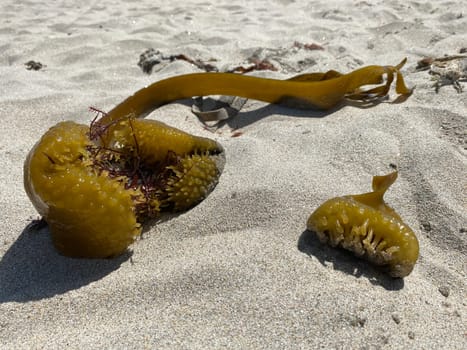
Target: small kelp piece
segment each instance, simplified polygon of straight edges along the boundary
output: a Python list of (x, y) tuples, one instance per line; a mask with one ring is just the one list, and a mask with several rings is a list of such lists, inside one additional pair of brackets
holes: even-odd
[(338, 246), (351, 251), (356, 255), (364, 258), (377, 265), (386, 267), (391, 277), (404, 277), (410, 274), (418, 258), (419, 252), (418, 240), (412, 230), (403, 222), (398, 214), (384, 202), (383, 197), (387, 189), (393, 184), (397, 177), (397, 171), (384, 176), (373, 176), (373, 192), (363, 194), (338, 197), (328, 200), (312, 213), (307, 222), (307, 229), (316, 233), (320, 241), (329, 244), (334, 247)]
[(141, 232), (141, 225), (149, 219), (157, 218), (162, 210), (186, 210), (201, 201), (215, 186), (223, 166), (224, 158), (222, 147), (216, 141), (191, 135), (154, 120), (141, 120), (127, 117), (110, 124), (104, 124), (100, 121), (94, 122), (90, 127), (69, 121), (60, 123), (48, 130), (30, 152), (24, 165), (24, 182), (26, 191), (35, 207), (49, 225), (54, 245), (62, 255), (76, 257), (101, 258), (117, 256), (123, 252)]

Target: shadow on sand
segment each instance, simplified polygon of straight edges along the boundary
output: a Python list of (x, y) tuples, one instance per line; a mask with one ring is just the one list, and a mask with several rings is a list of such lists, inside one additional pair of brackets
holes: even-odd
[(81, 287), (100, 279), (118, 269), (122, 263), (128, 260), (132, 255), (129, 251), (121, 256), (113, 259), (73, 259), (62, 256), (57, 253), (52, 244), (47, 226), (38, 229), (32, 225), (28, 225), (1, 259), (0, 264), (0, 303), (9, 302), (24, 302), (49, 298)]
[[(254, 110), (244, 111), (241, 107), (237, 110), (226, 112), (232, 109), (228, 103), (220, 101), (218, 96), (216, 97), (205, 97), (204, 102), (200, 102), (198, 98), (178, 100), (177, 103), (190, 107), (195, 115), (200, 112), (205, 113), (207, 112), (215, 114), (222, 110), (230, 116), (226, 119), (217, 121), (212, 120), (208, 123), (198, 115), (199, 121), (209, 129), (214, 130), (227, 126), (233, 130), (244, 128), (256, 123), (272, 115), (303, 118), (324, 118), (347, 106), (357, 108), (362, 110), (372, 108), (382, 103), (399, 104), (409, 97), (399, 97), (393, 101), (389, 101), (387, 96), (380, 97), (369, 101), (361, 101), (344, 99), (333, 107), (327, 110), (317, 109), (309, 105), (304, 105), (292, 100), (277, 104), (273, 104), (261, 103), (264, 105)], [(193, 111), (195, 106), (197, 106), (198, 112)], [(212, 105), (216, 106), (211, 110)]]
[(404, 286), (404, 280), (401, 278), (393, 278), (386, 274), (379, 268), (375, 267), (366, 261), (356, 257), (351, 252), (338, 248), (334, 248), (320, 242), (315, 233), (307, 230), (300, 235), (297, 246), (300, 251), (310, 256), (315, 256), (324, 267), (331, 263), (334, 270), (338, 270), (358, 278), (362, 277), (366, 277), (372, 284), (381, 286), (387, 290), (394, 291), (401, 290)]

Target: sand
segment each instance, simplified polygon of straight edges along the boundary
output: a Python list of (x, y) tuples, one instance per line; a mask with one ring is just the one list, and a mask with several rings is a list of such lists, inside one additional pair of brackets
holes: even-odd
[[(457, 55), (467, 44), (467, 5), (460, 1), (311, 1), (307, 0), (245, 1), (79, 1), (3, 1), (0, 6), (0, 121), (0, 180), (1, 220), (0, 239), (0, 347), (4, 349), (222, 349), (464, 349), (467, 345), (466, 257), (467, 201), (467, 91), (458, 94), (453, 86), (442, 86), (436, 94), (429, 71), (416, 71), (417, 62), (425, 56)], [(250, 56), (269, 60), (278, 71), (257, 71), (252, 74), (283, 79), (302, 73), (335, 69), (345, 72), (370, 64), (396, 64), (405, 56), (409, 60), (403, 71), (408, 85), (416, 87), (413, 95), (401, 104), (390, 103), (396, 96), (392, 90), (389, 100), (367, 109), (344, 104), (328, 112), (295, 109), (249, 100), (238, 115), (214, 133), (206, 130), (191, 112), (189, 100), (162, 107), (149, 116), (189, 132), (218, 140), (225, 147), (227, 162), (218, 186), (203, 202), (191, 210), (152, 227), (122, 256), (113, 260), (81, 260), (62, 257), (52, 247), (48, 228), (32, 229), (27, 225), (38, 216), (23, 189), (22, 166), (28, 151), (48, 128), (65, 119), (87, 124), (94, 118), (88, 107), (108, 110), (142, 87), (165, 77), (199, 71), (197, 67), (185, 61), (164, 61), (146, 75), (138, 66), (139, 55), (150, 47), (169, 55), (181, 54), (213, 63), (222, 70), (245, 64)], [(306, 228), (306, 219), (319, 204), (333, 196), (370, 191), (372, 175), (389, 173), (394, 165), (399, 169), (399, 178), (387, 195), (387, 201), (415, 231), (420, 243), (420, 258), (412, 274), (403, 279), (393, 279), (348, 253), (322, 245)], [(38, 71), (25, 69), (31, 59), (44, 65)], [(323, 50), (308, 50), (293, 43), (322, 45)], [(242, 134), (234, 138), (234, 129)]]

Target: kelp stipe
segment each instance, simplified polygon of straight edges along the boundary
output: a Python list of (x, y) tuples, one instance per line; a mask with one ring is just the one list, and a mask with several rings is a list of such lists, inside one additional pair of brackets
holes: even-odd
[[(292, 100), (299, 106), (322, 109), (329, 109), (335, 106), (344, 99), (358, 100), (364, 102), (369, 102), (384, 96), (386, 96), (396, 75), (396, 94), (410, 95), (412, 90), (407, 88), (400, 70), (406, 62), (405, 58), (397, 66), (367, 66), (345, 74), (332, 70), (325, 73), (319, 73), (303, 74), (287, 80), (281, 80), (227, 73), (195, 73), (171, 77), (154, 83), (140, 90), (119, 104), (104, 117), (103, 121), (107, 123), (125, 116), (143, 117), (158, 107), (176, 100), (188, 98), (195, 96), (220, 95), (236, 96), (259, 100), (270, 103), (283, 103)], [(384, 83), (383, 82), (386, 75), (386, 84), (363, 91), (360, 87)]]

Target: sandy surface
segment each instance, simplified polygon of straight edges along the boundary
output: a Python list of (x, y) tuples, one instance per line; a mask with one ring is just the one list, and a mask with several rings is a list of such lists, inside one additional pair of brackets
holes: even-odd
[[(461, 1), (314, 1), (306, 0), (236, 1), (79, 1), (2, 1), (0, 7), (0, 162), (1, 227), (0, 232), (0, 348), (5, 349), (161, 348), (184, 349), (254, 348), (259, 349), (464, 349), (467, 345), (466, 257), (467, 201), (467, 92), (457, 93), (453, 86), (444, 86), (436, 94), (428, 71), (415, 71), (417, 61), (426, 56), (454, 55), (467, 46), (467, 5)], [(402, 104), (383, 103), (368, 109), (345, 105), (328, 112), (304, 111), (249, 100), (239, 115), (214, 134), (204, 129), (185, 102), (163, 107), (149, 116), (195, 134), (216, 138), (226, 149), (227, 163), (216, 190), (196, 208), (152, 228), (125, 255), (115, 260), (76, 260), (58, 256), (51, 244), (48, 229), (31, 230), (26, 227), (37, 215), (23, 189), (22, 166), (29, 149), (48, 128), (63, 119), (87, 123), (95, 116), (87, 110), (90, 105), (106, 111), (143, 86), (168, 76), (198, 71), (196, 67), (184, 61), (163, 62), (148, 76), (137, 65), (140, 53), (150, 48), (212, 62), (222, 69), (243, 64), (253, 55), (270, 60), (279, 70), (254, 73), (284, 79), (298, 73), (336, 69), (344, 72), (369, 64), (396, 64), (405, 56), (409, 62), (403, 70), (408, 85), (417, 86), (413, 95)], [(305, 230), (307, 217), (321, 203), (332, 196), (369, 191), (373, 175), (391, 172), (391, 163), (399, 168), (399, 178), (387, 195), (387, 200), (414, 230), (420, 241), (421, 256), (412, 274), (403, 280), (394, 280), (350, 254), (324, 246)], [(321, 45), (325, 50), (294, 49), (294, 42)], [(26, 69), (25, 63), (33, 59), (46, 66), (37, 71)], [(242, 136), (232, 137), (231, 128), (241, 129)]]

